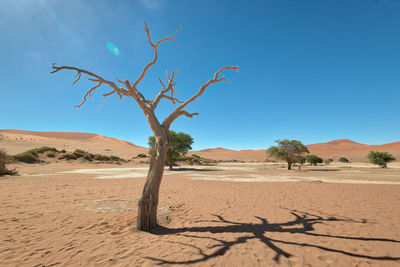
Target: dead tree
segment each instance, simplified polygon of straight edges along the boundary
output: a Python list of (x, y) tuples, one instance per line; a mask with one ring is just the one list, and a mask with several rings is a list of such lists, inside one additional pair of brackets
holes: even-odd
[[(112, 89), (110, 92), (103, 94), (104, 98), (111, 95), (117, 94), (121, 100), (124, 96), (133, 98), (142, 110), (155, 137), (155, 147), (150, 156), (150, 164), (148, 173), (141, 197), (138, 202), (137, 229), (146, 231), (153, 229), (157, 226), (157, 210), (159, 199), (159, 190), (165, 166), (167, 152), (169, 148), (169, 129), (174, 120), (181, 116), (186, 116), (190, 118), (200, 113), (190, 113), (184, 109), (188, 104), (194, 101), (203, 94), (207, 87), (212, 84), (227, 80), (220, 74), (227, 69), (232, 69), (238, 71), (238, 67), (234, 66), (229, 66), (223, 67), (216, 72), (212, 78), (201, 86), (197, 93), (185, 101), (180, 101), (174, 96), (176, 83), (174, 79), (177, 73), (175, 70), (169, 75), (167, 71), (167, 79), (165, 84), (159, 77), (161, 89), (153, 100), (146, 99), (138, 90), (138, 86), (143, 79), (147, 72), (156, 62), (158, 58), (158, 48), (161, 43), (168, 41), (174, 41), (176, 34), (180, 31), (181, 27), (171, 36), (166, 37), (155, 43), (152, 42), (146, 22), (144, 29), (147, 36), (148, 42), (154, 51), (154, 58), (144, 68), (134, 83), (128, 80), (122, 81), (116, 78), (117, 83), (122, 83), (123, 87), (118, 87), (112, 80), (107, 80), (92, 72), (79, 68), (68, 66), (57, 66), (53, 64), (53, 71), (50, 73), (55, 73), (61, 70), (71, 70), (76, 71), (76, 80), (72, 83), (75, 84), (81, 78), (82, 74), (87, 75), (89, 80), (98, 84), (86, 92), (81, 103), (75, 107), (80, 108), (86, 101), (88, 96), (91, 97), (94, 93), (96, 89), (104, 84), (108, 85)], [(155, 114), (155, 110), (162, 99), (166, 99), (170, 101), (174, 104), (179, 104), (177, 108), (160, 123)]]

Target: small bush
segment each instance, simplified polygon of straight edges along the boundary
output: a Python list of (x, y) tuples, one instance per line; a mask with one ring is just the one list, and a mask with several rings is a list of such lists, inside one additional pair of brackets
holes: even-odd
[(19, 154), (18, 155), (26, 153), (33, 155), (34, 157), (38, 157), (38, 154), (37, 149), (33, 149), (29, 150)]
[(92, 160), (94, 156), (93, 154), (86, 152), (85, 154), (84, 152), (83, 159), (90, 161), (92, 161)]
[(72, 160), (76, 160), (77, 158), (74, 154), (68, 153), (66, 154), (61, 155), (58, 159), (63, 160), (61, 159)]
[(21, 162), (27, 163), (31, 164), (40, 162), (40, 161), (37, 157), (37, 151), (35, 154), (35, 151), (27, 151), (22, 153), (21, 153), (14, 156), (15, 159)]
[(325, 159), (324, 161), (325, 165), (328, 165), (334, 160), (330, 158), (329, 159)]
[(94, 160), (101, 161), (111, 161), (111, 158), (110, 157), (105, 155), (95, 154), (93, 158)]
[(135, 157), (138, 158), (146, 158), (149, 157), (145, 154), (139, 154)]
[(338, 161), (341, 162), (345, 163), (349, 163), (349, 160), (348, 159), (344, 157), (340, 157)]
[(42, 148), (38, 148), (35, 150), (39, 153), (43, 153), (48, 151), (57, 152), (57, 149), (53, 147), (40, 147)]
[(66, 151), (67, 150), (63, 149), (59, 152), (64, 153), (66, 153)]
[(196, 154), (192, 154), (191, 157), (199, 159), (202, 158)]
[(50, 152), (46, 155), (48, 156), (46, 157), (53, 158), (56, 156), (54, 152)]
[(318, 163), (322, 163), (323, 162), (322, 158), (319, 157), (315, 155), (307, 155), (306, 157), (306, 161), (312, 165), (316, 166)]
[(26, 151), (27, 152), (32, 154), (36, 157), (37, 157), (39, 153), (40, 154), (48, 151), (57, 152), (59, 151), (56, 148), (52, 147), (53, 148), (47, 147), (39, 147), (41, 148), (37, 148)]
[(381, 152), (375, 151), (377, 152), (371, 151), (370, 151), (367, 157), (368, 157), (370, 162), (377, 165), (381, 166), (382, 168), (386, 168), (388, 163), (396, 160), (392, 155), (387, 153), (388, 152)]
[(73, 153), (74, 154), (76, 158), (80, 158), (84, 156), (86, 152), (80, 149), (76, 149)]
[(295, 161), (293, 162), (300, 164), (300, 165), (305, 163), (306, 161), (306, 157), (302, 156), (297, 156), (296, 158), (295, 156)]
[(110, 158), (112, 161), (119, 161), (117, 162), (121, 161), (125, 161), (123, 159), (117, 156), (113, 155), (111, 155)]

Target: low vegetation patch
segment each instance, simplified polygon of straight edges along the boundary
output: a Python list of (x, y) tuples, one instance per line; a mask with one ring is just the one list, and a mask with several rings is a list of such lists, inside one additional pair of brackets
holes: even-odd
[(16, 161), (32, 164), (42, 162), (39, 158), (39, 154), (42, 154), (46, 152), (51, 151), (46, 155), (49, 157), (54, 157), (57, 155), (54, 153), (59, 151), (56, 148), (52, 147), (41, 147), (39, 148), (31, 149), (29, 150), (13, 156), (13, 159)]
[(25, 151), (27, 152), (23, 152), (14, 156), (14, 159), (20, 162), (28, 163), (31, 164), (35, 163), (39, 163), (40, 161), (38, 157), (38, 154), (34, 152), (30, 151)]
[(349, 163), (350, 162), (347, 158), (343, 157), (340, 157), (338, 161), (341, 162), (345, 163)]
[(217, 161), (212, 159), (206, 158), (201, 157), (195, 154), (188, 156), (184, 155), (179, 157), (177, 160), (177, 162), (185, 162), (186, 164), (193, 165), (208, 165), (217, 163)]
[(93, 154), (88, 152), (81, 149), (77, 149), (72, 152), (68, 152), (65, 150), (58, 151), (57, 148), (45, 147), (38, 148), (32, 149), (16, 155), (12, 157), (13, 160), (19, 162), (30, 163), (30, 164), (42, 162), (39, 158), (39, 155), (48, 152), (46, 155), (49, 158), (56, 158), (60, 160), (75, 160), (80, 159), (88, 161), (92, 161), (94, 160), (98, 161), (117, 162), (125, 162), (125, 160), (117, 156), (109, 156), (97, 154)]

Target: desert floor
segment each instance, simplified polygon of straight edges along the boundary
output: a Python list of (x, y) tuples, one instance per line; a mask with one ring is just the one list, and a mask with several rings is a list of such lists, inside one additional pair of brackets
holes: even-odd
[(160, 264), (208, 266), (400, 266), (400, 165), (390, 165), (388, 169), (380, 169), (367, 164), (335, 165), (312, 167), (289, 171), (278, 164), (224, 164), (200, 167), (185, 166), (175, 171), (166, 171), (161, 187), (159, 209), (159, 221), (162, 226), (150, 233), (135, 231), (136, 205), (144, 183), (147, 166), (127, 164), (120, 165), (72, 163), (53, 164), (15, 164), (21, 175), (13, 177), (8, 176), (0, 178), (0, 266), (152, 266)]

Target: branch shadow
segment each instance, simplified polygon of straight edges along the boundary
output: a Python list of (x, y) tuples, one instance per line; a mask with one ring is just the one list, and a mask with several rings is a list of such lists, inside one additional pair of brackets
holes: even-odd
[(306, 169), (306, 171), (312, 171), (327, 172), (332, 172), (341, 171), (338, 169)]
[[(382, 256), (376, 256), (357, 253), (308, 243), (294, 242), (270, 238), (265, 234), (274, 232), (283, 233), (291, 233), (302, 234), (307, 236), (332, 238), (370, 242), (390, 242), (400, 244), (399, 240), (383, 238), (377, 238), (346, 236), (314, 233), (314, 225), (329, 222), (368, 223), (365, 219), (358, 221), (347, 217), (333, 216), (324, 214), (320, 215), (294, 210), (289, 210), (294, 217), (291, 221), (280, 223), (268, 223), (267, 219), (261, 217), (253, 216), (259, 220), (259, 223), (247, 223), (230, 221), (225, 219), (219, 215), (211, 214), (216, 218), (212, 220), (202, 220), (197, 222), (222, 223), (223, 225), (199, 227), (167, 228), (160, 226), (149, 233), (156, 235), (176, 235), (191, 238), (212, 240), (217, 244), (207, 247), (207, 249), (215, 249), (212, 253), (207, 253), (201, 248), (197, 246), (180, 242), (171, 241), (169, 242), (194, 248), (198, 251), (199, 257), (191, 260), (173, 261), (165, 259), (149, 257), (144, 258), (155, 261), (157, 265), (168, 264), (179, 264), (184, 265), (202, 262), (223, 255), (234, 246), (255, 239), (260, 241), (273, 251), (275, 252), (274, 261), (279, 264), (281, 257), (289, 258), (294, 256), (277, 245), (282, 244), (316, 248), (321, 250), (345, 255), (358, 258), (377, 260), (393, 261), (400, 262), (400, 257)], [(197, 236), (196, 233), (248, 233), (249, 235), (239, 237), (232, 241), (227, 241), (210, 236)]]
[(182, 167), (178, 168), (168, 169), (168, 171), (174, 172), (174, 171), (178, 172), (183, 171), (181, 172), (188, 171), (205, 172), (218, 171), (222, 171), (219, 169), (209, 169), (203, 168), (205, 169), (195, 168)]

